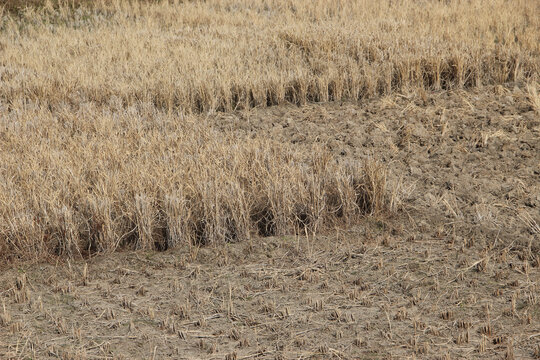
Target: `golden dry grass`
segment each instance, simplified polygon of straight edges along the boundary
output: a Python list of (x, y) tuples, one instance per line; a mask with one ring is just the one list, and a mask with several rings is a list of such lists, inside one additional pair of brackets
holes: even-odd
[[(511, 86), (489, 86), (479, 89), (396, 95), (355, 104), (332, 103), (277, 107), (217, 115), (220, 123), (212, 122), (213, 128), (234, 129), (236, 137), (246, 138), (255, 133), (294, 147), (296, 154), (308, 164), (311, 146), (323, 143), (339, 161), (360, 159), (371, 152), (390, 163), (389, 184), (400, 177), (401, 212), (365, 219), (351, 227), (312, 236), (283, 236), (200, 247), (183, 242), (170, 251), (125, 251), (80, 261), (30, 265), (26, 262), (0, 272), (0, 358), (129, 359), (175, 358), (194, 359), (283, 358), (287, 359), (339, 357), (343, 359), (390, 358), (504, 359), (510, 353), (518, 360), (537, 357), (540, 332), (540, 217), (540, 184), (535, 176), (540, 145), (540, 118), (533, 111), (527, 89)], [(111, 130), (97, 122), (99, 110), (88, 107), (61, 122), (75, 125), (73, 141), (88, 144), (88, 156), (78, 147), (76, 161), (63, 166), (89, 185), (101, 174), (106, 184), (119, 177), (120, 183), (109, 188), (130, 188), (142, 181), (148, 199), (159, 192), (147, 184), (168, 184), (159, 165), (157, 180), (144, 173), (156, 167), (148, 164), (169, 153), (151, 150), (170, 146), (177, 135), (189, 148), (198, 139), (212, 139), (200, 154), (196, 169), (204, 168), (211, 174), (218, 172), (212, 164), (221, 163), (226, 149), (241, 163), (247, 163), (243, 154), (269, 150), (260, 139), (247, 142), (259, 146), (241, 153), (228, 146), (231, 136), (224, 141), (186, 119), (156, 115), (151, 105), (147, 110), (114, 108), (106, 109), (119, 119)], [(51, 147), (68, 159), (72, 145), (64, 145), (68, 134), (48, 116), (35, 112), (30, 119), (46, 118), (40, 134), (28, 138), (30, 120), (24, 120), (26, 129), (11, 133), (35, 143), (41, 134), (43, 150)], [(50, 195), (54, 171), (45, 168), (44, 176), (29, 182)], [(137, 198), (115, 195), (115, 209), (136, 208)], [(84, 208), (84, 198), (97, 198), (74, 184), (76, 205)], [(134, 157), (105, 156), (110, 147), (141, 154)], [(119, 172), (126, 175), (114, 175), (112, 158), (120, 159)], [(274, 186), (290, 186), (268, 175)], [(78, 175), (87, 170), (93, 174), (90, 181)], [(128, 219), (144, 212), (141, 205)], [(190, 157), (195, 150), (178, 148)], [(174, 154), (181, 164), (192, 163)], [(144, 139), (164, 139), (150, 144)], [(265, 176), (248, 177), (263, 182)], [(308, 204), (303, 195), (294, 198)], [(201, 155), (216, 154), (217, 160)], [(64, 176), (63, 184), (74, 181)], [(252, 199), (261, 199), (251, 191)]]
[(534, 82), (526, 85), (526, 87), (528, 95), (529, 103), (536, 113), (540, 115), (540, 89), (538, 84)]
[(62, 5), (67, 6), (78, 7), (84, 5), (91, 5), (93, 0), (72, 0), (68, 2), (60, 0), (59, 1), (53, 0), (54, 1), (32, 0), (4, 0), (0, 8), (5, 12), (18, 15), (24, 12), (29, 8), (42, 8), (48, 6), (52, 6), (57, 8)]
[(121, 246), (139, 249), (168, 249), (180, 243), (201, 244), (249, 239), (253, 235), (273, 235), (316, 230), (337, 222), (352, 221), (357, 216), (382, 210), (386, 201), (384, 170), (374, 162), (339, 164), (321, 148), (314, 148), (310, 154), (264, 139), (236, 139), (232, 135), (214, 130), (199, 119), (160, 113), (150, 106), (120, 110), (97, 108), (92, 105), (81, 106), (78, 112), (60, 111), (54, 113), (36, 106), (19, 106), (9, 113), (2, 107), (2, 135), (0, 139), (0, 178), (0, 253), (2, 257), (15, 259), (57, 254), (72, 256), (114, 250)]
[(121, 246), (164, 249), (185, 241), (192, 244), (243, 240), (255, 234), (263, 235), (313, 231), (383, 209), (389, 202), (384, 169), (375, 162), (356, 164), (339, 163), (319, 147), (309, 153), (262, 138), (242, 139), (215, 130), (200, 114), (287, 103), (301, 104), (310, 101), (355, 100), (410, 88), (447, 89), (513, 81), (536, 81), (539, 67), (539, 18), (532, 15), (540, 10), (537, 1), (449, 1), (253, 1), (231, 0), (155, 2), (151, 1), (35, 1), (29, 7), (13, 0), (1, 11), (0, 32), (0, 256), (17, 260), (60, 254), (69, 256), (114, 250)]
[(536, 76), (539, 68), (540, 31), (539, 2), (526, 0), (423, 1), (265, 1), (213, 0), (184, 2), (78, 1), (82, 7), (75, 11), (67, 4), (59, 7), (50, 2), (39, 8), (28, 8), (19, 16), (3, 16), (2, 21), (0, 64), (2, 81), (0, 98), (7, 99), (25, 98), (48, 104), (68, 103), (76, 105), (89, 100), (107, 105), (112, 98), (118, 98), (126, 105), (148, 100), (161, 108), (194, 111), (228, 110), (293, 102), (357, 99), (400, 90), (408, 86), (435, 89), (480, 85), (520, 80)]

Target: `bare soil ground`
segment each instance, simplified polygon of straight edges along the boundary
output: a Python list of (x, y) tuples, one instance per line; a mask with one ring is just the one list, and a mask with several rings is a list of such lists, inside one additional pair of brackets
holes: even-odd
[(358, 103), (337, 103), (273, 107), (246, 112), (208, 116), (215, 126), (242, 136), (266, 136), (308, 148), (315, 143), (323, 143), (345, 162), (375, 157), (389, 166), (389, 191), (395, 191), (397, 212), (368, 219), (346, 231), (337, 229), (326, 234), (259, 238), (246, 242), (201, 248), (187, 246), (164, 252), (128, 252), (106, 255), (83, 261), (54, 264), (30, 264), (0, 273), (0, 358), (127, 359), (286, 359), (309, 358), (363, 359), (398, 358), (454, 359), (459, 358), (540, 359), (540, 117), (535, 113), (522, 86), (486, 87), (477, 90), (432, 93), (414, 92)]

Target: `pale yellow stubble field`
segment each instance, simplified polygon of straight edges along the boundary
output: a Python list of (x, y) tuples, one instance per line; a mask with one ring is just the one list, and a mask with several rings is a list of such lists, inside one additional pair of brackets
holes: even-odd
[(0, 255), (12, 259), (38, 259), (50, 255), (75, 255), (114, 250), (120, 246), (139, 248), (166, 248), (181, 242), (237, 241), (256, 234), (288, 234), (306, 226), (312, 232), (323, 226), (391, 208), (393, 196), (386, 186), (385, 170), (374, 162), (338, 163), (321, 148), (304, 150), (258, 138), (246, 141), (216, 130), (202, 120), (201, 113), (307, 101), (352, 100), (414, 88), (433, 90), (517, 81), (534, 81), (539, 69), (539, 36), (540, 32), (539, 3), (534, 1), (307, 1), (215, 1), (153, 4), (126, 1), (94, 2), (84, 8), (56, 7), (28, 8), (22, 15), (2, 14), (0, 40)]
[(72, 104), (91, 101), (101, 104), (117, 101), (127, 104), (148, 100), (160, 108), (190, 111), (228, 110), (255, 106), (280, 104), (289, 101), (298, 103), (339, 99), (356, 99), (399, 90), (407, 86), (438, 89), (522, 80), (535, 76), (539, 67), (540, 31), (539, 2), (525, 0), (423, 1), (286, 1), (266, 0), (251, 1), (213, 0), (206, 1), (146, 3), (122, 1), (108, 2), (95, 1), (92, 9), (28, 10), (23, 19), (3, 17), (2, 24), (0, 61), (2, 81), (0, 96), (4, 99), (26, 99), (55, 104), (66, 102)]

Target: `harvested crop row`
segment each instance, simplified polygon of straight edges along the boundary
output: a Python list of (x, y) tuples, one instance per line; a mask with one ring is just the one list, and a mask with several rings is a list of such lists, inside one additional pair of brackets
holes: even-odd
[(267, 236), (319, 230), (329, 226), (352, 221), (357, 217), (383, 210), (388, 203), (385, 170), (375, 163), (339, 163), (326, 152), (316, 147), (309, 153), (268, 140), (239, 138), (213, 129), (196, 118), (189, 118), (163, 114), (150, 105), (118, 111), (87, 105), (74, 112), (51, 112), (43, 108), (21, 105), (8, 112), (5, 105), (1, 105), (0, 168), (0, 257), (14, 259), (42, 257), (48, 255), (80, 256), (92, 253), (113, 251), (119, 247), (141, 249), (168, 249), (180, 243), (199, 244), (245, 240), (254, 235)]
[(532, 15), (540, 12), (540, 3), (533, 1), (400, 1), (273, 1), (222, 0), (179, 2), (126, 1), (106, 2), (84, 0), (78, 9), (67, 5), (19, 9), (18, 15), (4, 15), (0, 25), (0, 97), (8, 101), (19, 98), (36, 100), (43, 104), (77, 104), (88, 101), (109, 105), (111, 98), (118, 99), (126, 106), (142, 101), (149, 102), (160, 108), (192, 112), (223, 111), (292, 102), (300, 104), (311, 101), (356, 100), (413, 87), (440, 89), (467, 87), (535, 78), (540, 67), (539, 55), (540, 19)]

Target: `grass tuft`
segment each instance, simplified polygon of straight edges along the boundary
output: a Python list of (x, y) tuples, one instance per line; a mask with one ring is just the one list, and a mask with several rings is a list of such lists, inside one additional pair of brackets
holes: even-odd
[(291, 103), (355, 100), (402, 91), (410, 88), (432, 90), (461, 88), (528, 80), (538, 74), (540, 48), (539, 39), (540, 20), (530, 14), (540, 13), (540, 4), (534, 1), (476, 0), (464, 3), (456, 0), (442, 2), (380, 1), (361, 1), (343, 0), (336, 4), (324, 1), (247, 1), (243, 0), (179, 1), (129, 1), (67, 0), (33, 1), (8, 0), (0, 24), (0, 98), (10, 102), (29, 99), (45, 105), (78, 107), (86, 102), (127, 107), (146, 101), (161, 109), (203, 113)]
[(1, 177), (0, 188), (0, 257), (14, 260), (52, 256), (82, 256), (124, 248), (165, 250), (180, 244), (201, 245), (245, 240), (255, 236), (281, 235), (317, 231), (364, 216), (384, 212), (388, 203), (385, 169), (374, 161), (339, 163), (320, 147), (315, 147), (309, 152), (261, 138), (248, 139), (217, 131), (198, 118), (170, 116), (144, 105), (137, 109), (115, 112), (90, 105), (76, 113), (59, 113), (36, 107), (11, 111), (1, 124), (5, 129), (0, 140)]

